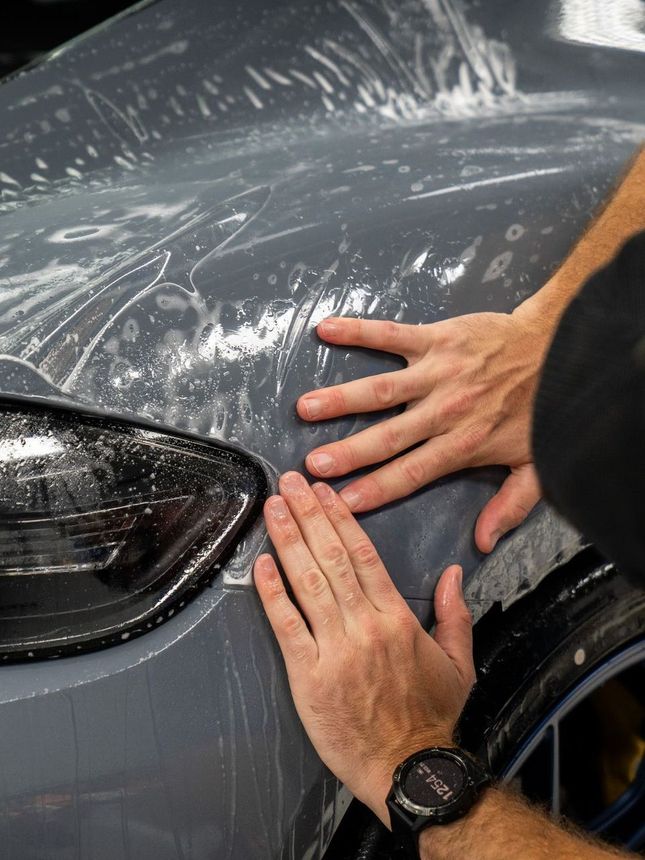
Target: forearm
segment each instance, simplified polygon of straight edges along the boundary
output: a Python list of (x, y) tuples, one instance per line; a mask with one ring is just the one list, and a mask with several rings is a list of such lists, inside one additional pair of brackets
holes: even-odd
[(591, 275), (609, 262), (628, 239), (645, 228), (645, 147), (638, 153), (611, 199), (595, 219), (556, 272), (540, 290), (517, 309), (520, 313), (535, 311), (555, 325), (567, 305)]
[(627, 858), (633, 856), (592, 840), (572, 830), (560, 827), (539, 810), (529, 806), (520, 796), (504, 790), (489, 789), (466, 817), (449, 825), (429, 828), (422, 833), (419, 844), (421, 860), (454, 860), (457, 856), (474, 860), (551, 860), (556, 857), (560, 860), (609, 860), (613, 858)]

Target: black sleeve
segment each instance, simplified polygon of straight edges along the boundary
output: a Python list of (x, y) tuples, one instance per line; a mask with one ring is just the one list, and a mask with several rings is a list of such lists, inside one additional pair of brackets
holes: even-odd
[(645, 231), (631, 239), (609, 265), (592, 276), (564, 313), (547, 356), (537, 394), (533, 420), (533, 453), (546, 499), (608, 557), (627, 572), (645, 575)]

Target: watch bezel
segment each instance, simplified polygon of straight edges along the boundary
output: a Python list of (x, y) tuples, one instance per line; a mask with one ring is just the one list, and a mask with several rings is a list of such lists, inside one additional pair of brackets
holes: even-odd
[[(429, 748), (416, 753), (398, 765), (393, 775), (393, 783), (392, 792), (399, 806), (412, 815), (419, 816), (430, 819), (449, 817), (456, 810), (460, 810), (464, 797), (472, 793), (474, 786), (473, 780), (466, 764), (460, 755), (447, 748)], [(463, 787), (454, 799), (440, 805), (427, 807), (414, 802), (406, 794), (403, 785), (407, 775), (418, 763), (438, 758), (447, 759), (455, 763), (463, 773), (464, 779)]]

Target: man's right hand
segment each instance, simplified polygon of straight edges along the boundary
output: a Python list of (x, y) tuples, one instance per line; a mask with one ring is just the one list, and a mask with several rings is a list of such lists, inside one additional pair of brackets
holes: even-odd
[(307, 393), (298, 400), (298, 413), (303, 420), (318, 421), (349, 414), (377, 411), (406, 404), (406, 410), (347, 438), (316, 449), (305, 460), (311, 474), (328, 479), (395, 458), (346, 486), (340, 494), (353, 512), (367, 511), (405, 496), (443, 476), (464, 468), (494, 464), (509, 466), (511, 472), (500, 489), (480, 513), (474, 536), (480, 551), (491, 552), (500, 536), (521, 523), (541, 496), (530, 452), (530, 425), (533, 399), (542, 362), (552, 334), (552, 319), (534, 313), (529, 301), (510, 314), (480, 313), (420, 326), (339, 317), (321, 322), (316, 331), (328, 344), (361, 347), (402, 355), (409, 365), (404, 369)]
[(293, 604), (271, 555), (260, 555), (253, 570), (257, 589), (283, 654), (295, 705), (312, 744), (329, 769), (388, 825), (387, 797), (396, 765), (421, 748), (452, 745), (453, 731), (475, 679), (472, 651), (472, 621), (461, 591), (461, 567), (448, 567), (437, 586), (434, 600), (436, 623), (434, 638), (428, 635), (396, 589), (373, 545), (338, 495), (323, 482), (310, 488), (303, 476), (292, 471), (280, 477), (280, 496), (271, 497), (264, 506), (267, 529), (299, 606)]

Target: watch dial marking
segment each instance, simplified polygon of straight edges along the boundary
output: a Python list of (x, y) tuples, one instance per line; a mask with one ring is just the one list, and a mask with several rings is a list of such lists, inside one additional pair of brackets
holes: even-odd
[(404, 778), (402, 787), (406, 795), (413, 803), (426, 807), (437, 807), (453, 802), (465, 788), (466, 776), (463, 769), (457, 762), (444, 758), (435, 757), (413, 765)]

